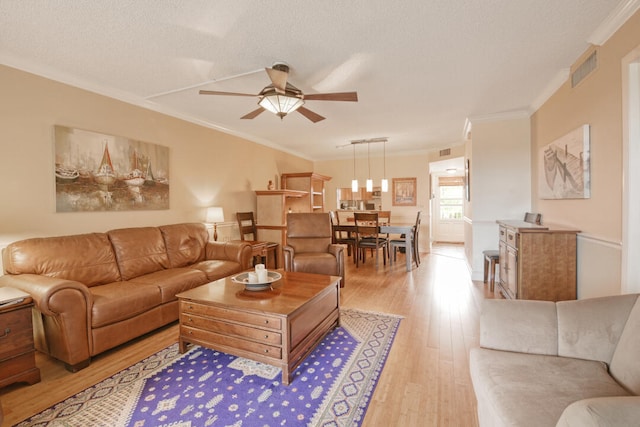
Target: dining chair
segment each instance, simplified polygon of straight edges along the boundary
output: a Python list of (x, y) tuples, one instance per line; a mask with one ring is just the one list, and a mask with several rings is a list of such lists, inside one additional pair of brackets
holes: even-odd
[(375, 249), (375, 265), (377, 269), (379, 265), (379, 249), (382, 248), (383, 252), (383, 262), (386, 266), (386, 260), (389, 253), (389, 243), (388, 239), (379, 233), (379, 213), (373, 213), (355, 212), (354, 217), (356, 236), (356, 267), (358, 267), (361, 259), (365, 264), (366, 254), (366, 249)]
[(257, 228), (253, 212), (249, 212), (237, 212), (236, 217), (238, 224), (241, 240), (248, 242), (252, 246), (254, 262), (254, 266), (256, 263), (256, 258), (260, 258), (261, 262), (266, 265), (267, 261), (267, 255), (272, 252), (275, 268), (278, 268), (278, 256), (279, 244), (275, 242), (259, 241), (257, 233)]
[(347, 256), (351, 256), (353, 254), (354, 263), (356, 262), (356, 258), (355, 254), (356, 250), (356, 240), (353, 234), (354, 233), (336, 230), (335, 231), (334, 226), (340, 226), (339, 216), (337, 212), (333, 211), (329, 211), (331, 221), (332, 229), (332, 240), (334, 244), (342, 244), (347, 246)]
[[(420, 263), (419, 250), (419, 233), (421, 221), (421, 211), (417, 211), (416, 220), (411, 237), (412, 257), (418, 267)], [(405, 248), (406, 252), (406, 243), (404, 238), (399, 239), (390, 239), (389, 241), (391, 252), (390, 257), (396, 262), (397, 248)]]
[(533, 213), (527, 212), (525, 214), (524, 221), (530, 223), (538, 225), (541, 225), (541, 214), (537, 213)]

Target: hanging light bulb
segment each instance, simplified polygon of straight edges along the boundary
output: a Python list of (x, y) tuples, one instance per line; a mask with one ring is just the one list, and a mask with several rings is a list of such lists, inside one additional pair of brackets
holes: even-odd
[(384, 192), (388, 192), (388, 181), (386, 178), (386, 140), (384, 140), (383, 143), (383, 162), (384, 160), (383, 167), (383, 178), (381, 182), (381, 191)]
[(371, 144), (367, 143), (367, 147), (368, 153), (367, 152), (368, 158), (368, 177), (366, 181), (366, 191), (368, 192), (372, 192), (373, 188), (373, 182), (371, 178), (370, 169), (370, 145)]
[(352, 193), (353, 192), (357, 192), (359, 188), (358, 180), (356, 178), (356, 167), (355, 148), (355, 144), (353, 144), (353, 164), (354, 162), (353, 170), (354, 170), (353, 174), (353, 178), (351, 184)]

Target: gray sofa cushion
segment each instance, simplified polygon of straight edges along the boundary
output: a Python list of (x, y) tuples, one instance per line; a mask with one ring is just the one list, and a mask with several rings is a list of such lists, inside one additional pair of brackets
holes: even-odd
[(471, 372), (479, 407), (494, 412), (487, 415), (487, 420), (480, 420), (480, 425), (526, 426), (537, 427), (554, 426), (566, 407), (573, 402), (586, 398), (608, 396), (628, 396), (628, 392), (611, 378), (604, 363), (600, 362), (545, 355), (527, 354), (492, 350), (481, 348), (472, 348), (470, 358)]
[(611, 362), (610, 369), (611, 375), (624, 386), (636, 395), (640, 394), (640, 362), (638, 362), (640, 355), (640, 300), (637, 300), (629, 316), (619, 341)]
[(610, 364), (615, 350), (632, 308), (637, 300), (637, 295), (624, 295), (622, 296), (594, 298), (575, 301), (565, 301), (557, 303), (558, 321), (558, 355), (562, 356), (601, 361)]

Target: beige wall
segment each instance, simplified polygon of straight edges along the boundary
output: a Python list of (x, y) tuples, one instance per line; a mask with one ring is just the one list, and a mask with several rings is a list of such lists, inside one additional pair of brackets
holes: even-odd
[(472, 267), (472, 280), (482, 280), (484, 259), (482, 254), (483, 250), (498, 250), (498, 226), (495, 220), (508, 219), (523, 219), (525, 212), (530, 211), (531, 206), (530, 135), (530, 118), (522, 112), (513, 114), (473, 120), (472, 142), (469, 144), (471, 153), (470, 175), (471, 201), (467, 213), (471, 226), (467, 226), (466, 243), (466, 252), (472, 256), (467, 260)]
[[(58, 235), (98, 231), (122, 227), (156, 225), (188, 221), (204, 221), (205, 206), (223, 206), (226, 221), (235, 225), (235, 211), (255, 210), (255, 190), (265, 189), (269, 179), (279, 182), (280, 173), (311, 171), (314, 165), (310, 161), (214, 130), (0, 65), (0, 148), (0, 248), (12, 241), (26, 237)], [(170, 209), (158, 211), (101, 212), (89, 213), (55, 213), (55, 198), (53, 125), (62, 125), (169, 146), (170, 156)], [(222, 234), (231, 232), (231, 227), (222, 226), (218, 232)]]
[[(636, 12), (603, 46), (598, 47), (598, 69), (574, 88), (570, 88), (570, 82), (566, 82), (532, 117), (532, 181), (534, 210), (543, 213), (543, 221), (569, 225), (582, 230), (578, 243), (578, 294), (580, 298), (620, 293), (620, 268), (622, 229), (622, 78), (621, 59), (640, 44), (640, 12)], [(591, 198), (576, 200), (542, 200), (537, 197), (539, 173), (539, 149), (583, 124), (590, 124), (591, 146)]]

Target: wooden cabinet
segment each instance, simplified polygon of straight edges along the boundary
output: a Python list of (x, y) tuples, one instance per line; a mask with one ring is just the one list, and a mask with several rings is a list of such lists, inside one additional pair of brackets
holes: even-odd
[(281, 175), (281, 188), (284, 190), (291, 190), (304, 191), (308, 193), (308, 197), (292, 200), (289, 206), (295, 212), (324, 212), (325, 202), (325, 191), (324, 186), (326, 181), (330, 181), (331, 177), (326, 176), (311, 172), (304, 173), (286, 173)]
[(499, 255), (500, 279), (498, 283), (501, 293), (507, 298), (556, 301), (577, 299), (577, 263), (576, 250), (578, 230), (549, 226), (541, 226), (520, 221), (498, 221), (499, 227)]
[(0, 388), (16, 382), (25, 382), (29, 384), (40, 382), (40, 371), (35, 364), (35, 353), (32, 323), (32, 304), (30, 296), (22, 302), (0, 308)]

